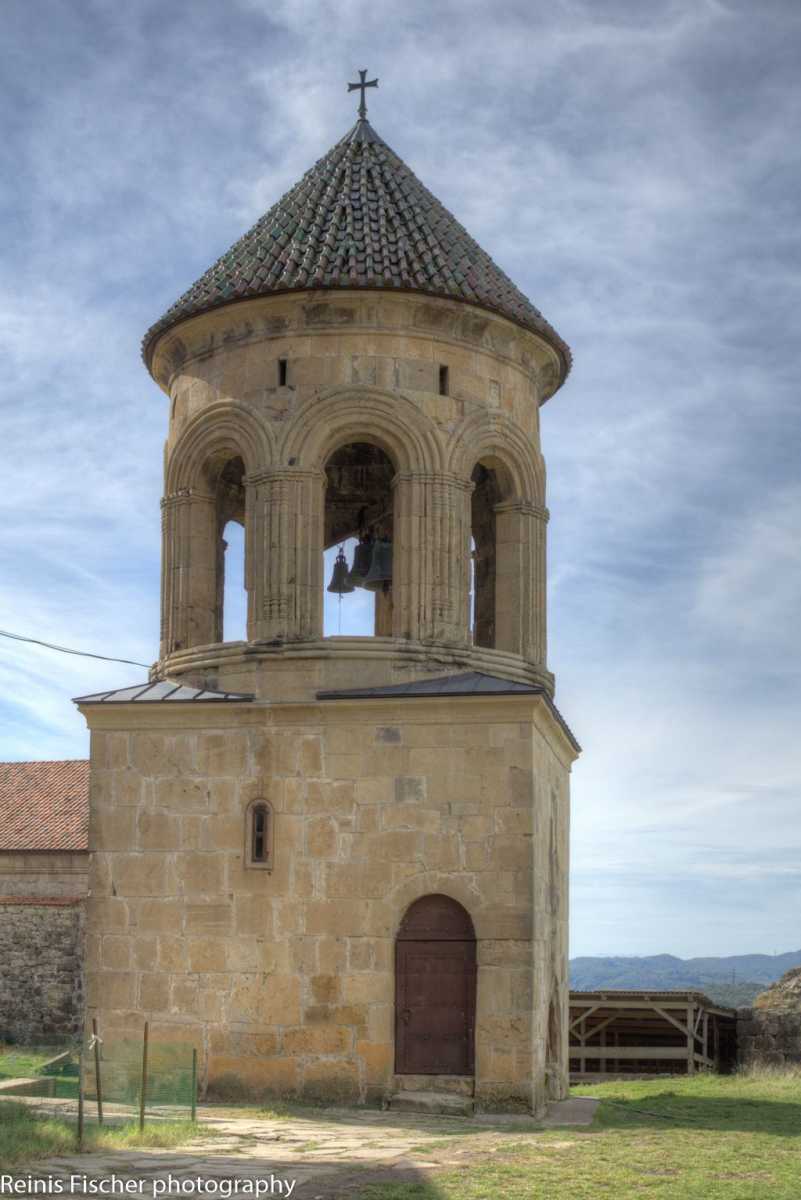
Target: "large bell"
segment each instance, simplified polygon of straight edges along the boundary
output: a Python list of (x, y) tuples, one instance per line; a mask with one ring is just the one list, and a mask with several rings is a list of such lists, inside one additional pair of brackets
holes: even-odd
[(370, 569), (362, 586), (367, 590), (375, 592), (382, 590), (387, 590), (392, 580), (392, 545), (388, 539), (382, 538), (376, 541), (374, 545)]
[(327, 591), (339, 595), (350, 593), (354, 591), (354, 587), (349, 578), (349, 568), (342, 548), (341, 546), (335, 560), (331, 581), (328, 586)]
[(349, 573), (348, 580), (351, 586), (350, 590), (363, 586), (371, 566), (373, 551), (372, 539), (367, 535), (355, 546), (353, 564)]

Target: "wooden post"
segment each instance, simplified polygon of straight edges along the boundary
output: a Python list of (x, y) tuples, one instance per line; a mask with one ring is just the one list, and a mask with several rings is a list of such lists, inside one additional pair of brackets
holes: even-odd
[(77, 1151), (81, 1153), (83, 1149), (84, 1127), (84, 1044), (85, 1030), (82, 1028), (79, 1056), (78, 1108), (77, 1135)]
[(144, 1025), (142, 1065), (142, 1073), (140, 1099), (139, 1128), (141, 1133), (144, 1127), (147, 1081), (148, 1039), (148, 1022), (146, 1021)]
[(690, 1075), (694, 1073), (695, 1066), (694, 1059), (694, 1004), (690, 1003), (687, 1006), (687, 1012), (686, 1016), (687, 1024), (687, 1074)]
[(191, 1095), (191, 1118), (192, 1122), (196, 1122), (196, 1107), (197, 1085), (197, 1049), (193, 1047), (192, 1054), (192, 1072)]
[(96, 1095), (98, 1119), (99, 1126), (103, 1124), (102, 1088), (100, 1062), (99, 1043), (96, 1018), (92, 1018), (93, 1041), (96, 1089)]

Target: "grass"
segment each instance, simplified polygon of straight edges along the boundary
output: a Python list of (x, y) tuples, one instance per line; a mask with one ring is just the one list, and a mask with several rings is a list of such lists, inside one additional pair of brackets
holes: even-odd
[[(0, 1163), (4, 1168), (17, 1166), (49, 1156), (76, 1153), (76, 1120), (37, 1115), (24, 1105), (3, 1100), (0, 1104)], [(171, 1148), (182, 1145), (199, 1134), (198, 1124), (188, 1121), (155, 1122), (146, 1124), (144, 1131), (140, 1132), (137, 1122), (99, 1127), (92, 1124), (85, 1129), (84, 1151), (108, 1151), (132, 1148)], [(204, 1137), (214, 1133), (203, 1128)]]
[(755, 1072), (726, 1077), (710, 1075), (600, 1084), (573, 1089), (574, 1095), (593, 1095), (602, 1100), (594, 1124), (588, 1129), (572, 1127), (499, 1137), (497, 1130), (488, 1141), (486, 1134), (442, 1144), (426, 1143), (427, 1161), (445, 1160), (416, 1181), (373, 1184), (355, 1192), (353, 1200), (563, 1200), (596, 1200), (605, 1196), (620, 1200), (798, 1200), (801, 1195), (801, 1072)]
[(39, 1075), (45, 1063), (55, 1057), (59, 1052), (59, 1047), (53, 1047), (42, 1049), (27, 1047), (23, 1049), (11, 1049), (0, 1047), (0, 1078), (27, 1078)]

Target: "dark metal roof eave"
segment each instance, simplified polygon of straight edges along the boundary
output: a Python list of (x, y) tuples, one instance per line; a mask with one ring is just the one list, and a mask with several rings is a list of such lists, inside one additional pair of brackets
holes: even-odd
[(421, 295), (453, 302), (492, 313), (527, 331), (543, 338), (558, 355), (562, 367), (559, 382), (552, 395), (563, 386), (572, 368), (572, 353), (569, 347), (552, 328), (549, 323), (544, 322), (545, 328), (519, 320), (505, 311), (484, 302), (475, 301), (443, 292), (420, 288), (396, 287), (383, 284), (337, 284), (296, 287), (260, 292), (215, 302), (190, 314), (176, 316), (175, 320), (164, 323), (156, 322), (144, 335), (141, 351), (143, 362), (153, 379), (152, 362), (157, 343), (162, 337), (178, 328), (184, 323), (211, 312), (256, 300), (277, 296), (304, 293), (355, 291), (382, 291), (392, 294), (401, 294)]

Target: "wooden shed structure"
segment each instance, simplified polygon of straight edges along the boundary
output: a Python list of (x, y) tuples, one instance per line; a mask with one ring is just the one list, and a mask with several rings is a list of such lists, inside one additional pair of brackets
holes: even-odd
[(693, 991), (632, 991), (607, 989), (602, 991), (570, 993), (569, 1055), (571, 1079), (576, 1082), (625, 1075), (691, 1074), (701, 1069), (725, 1073), (733, 1069), (736, 1059), (736, 1010), (717, 1005), (702, 993)]

